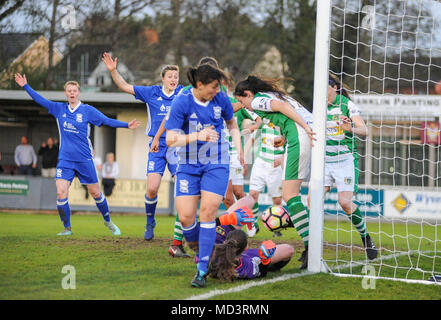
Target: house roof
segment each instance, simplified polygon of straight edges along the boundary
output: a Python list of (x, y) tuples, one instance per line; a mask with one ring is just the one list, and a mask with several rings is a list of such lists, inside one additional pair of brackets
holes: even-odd
[(0, 33), (0, 43), (2, 44), (0, 47), (1, 64), (5, 66), (5, 65), (9, 65), (12, 61), (25, 51), (31, 44), (39, 38), (43, 34), (35, 33)]

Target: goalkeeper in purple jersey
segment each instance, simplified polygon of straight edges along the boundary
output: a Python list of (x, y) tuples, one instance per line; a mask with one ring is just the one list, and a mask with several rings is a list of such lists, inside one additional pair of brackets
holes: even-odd
[(236, 227), (241, 227), (240, 223), (238, 226), (231, 225), (218, 225), (216, 231), (216, 242), (211, 261), (209, 271), (209, 276), (225, 281), (233, 281), (236, 279), (252, 279), (266, 276), (268, 271), (277, 271), (284, 267), (291, 259), (294, 253), (294, 248), (288, 244), (282, 244), (276, 245), (271, 240), (263, 241), (261, 245), (258, 249), (248, 249), (248, 237), (246, 233)]
[(34, 101), (47, 109), (55, 118), (59, 129), (60, 139), (58, 162), (56, 169), (57, 205), (58, 212), (65, 229), (57, 235), (72, 235), (70, 219), (70, 208), (68, 202), (68, 193), (72, 181), (76, 175), (81, 183), (86, 185), (104, 219), (104, 223), (114, 235), (120, 235), (121, 233), (117, 226), (111, 221), (109, 210), (105, 196), (100, 192), (97, 173), (93, 160), (93, 148), (90, 139), (90, 133), (91, 125), (99, 126), (104, 125), (116, 128), (123, 128), (136, 129), (140, 123), (134, 119), (128, 123), (109, 118), (93, 107), (83, 103), (79, 100), (80, 90), (79, 84), (74, 81), (68, 81), (64, 87), (68, 102), (55, 102), (46, 99), (33, 90), (28, 84), (26, 76), (16, 73), (15, 80), (18, 85), (24, 88)]

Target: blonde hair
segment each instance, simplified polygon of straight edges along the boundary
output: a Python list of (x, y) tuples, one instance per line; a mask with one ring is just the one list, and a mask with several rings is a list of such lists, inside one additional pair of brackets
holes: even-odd
[(64, 85), (64, 90), (66, 90), (67, 86), (70, 85), (74, 85), (78, 87), (78, 90), (80, 90), (80, 86), (78, 82), (76, 81), (74, 81), (70, 80), (72, 81), (67, 81)]

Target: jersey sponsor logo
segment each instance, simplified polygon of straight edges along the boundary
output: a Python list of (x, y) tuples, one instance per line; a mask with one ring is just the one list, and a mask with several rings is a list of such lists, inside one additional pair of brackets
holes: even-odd
[(260, 98), (258, 102), (258, 106), (260, 110), (268, 110), (267, 103), (266, 104), (267, 98)]
[(63, 126), (65, 131), (76, 133), (79, 133), (78, 129), (72, 124), (66, 121), (64, 121)]
[(76, 116), (76, 121), (81, 123), (82, 121), (83, 123), (82, 117), (83, 119), (83, 115), (80, 113), (79, 112)]
[(326, 129), (326, 134), (329, 136), (339, 136), (344, 134), (344, 132), (342, 128), (340, 127), (329, 127), (327, 128)]
[(213, 106), (214, 115), (215, 119), (219, 119), (221, 118), (221, 114), (222, 108), (219, 106), (215, 106), (214, 108)]
[(182, 179), (184, 180), (179, 180), (179, 189), (181, 193), (189, 193), (189, 191), (188, 187), (189, 183), (188, 180)]

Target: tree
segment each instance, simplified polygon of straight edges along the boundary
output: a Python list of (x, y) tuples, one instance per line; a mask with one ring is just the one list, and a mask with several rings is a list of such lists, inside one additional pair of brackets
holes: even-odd
[(1, 22), (6, 18), (11, 15), (19, 9), (23, 5), (24, 1), (25, 0), (18, 0), (12, 1), (0, 0), (0, 22)]

